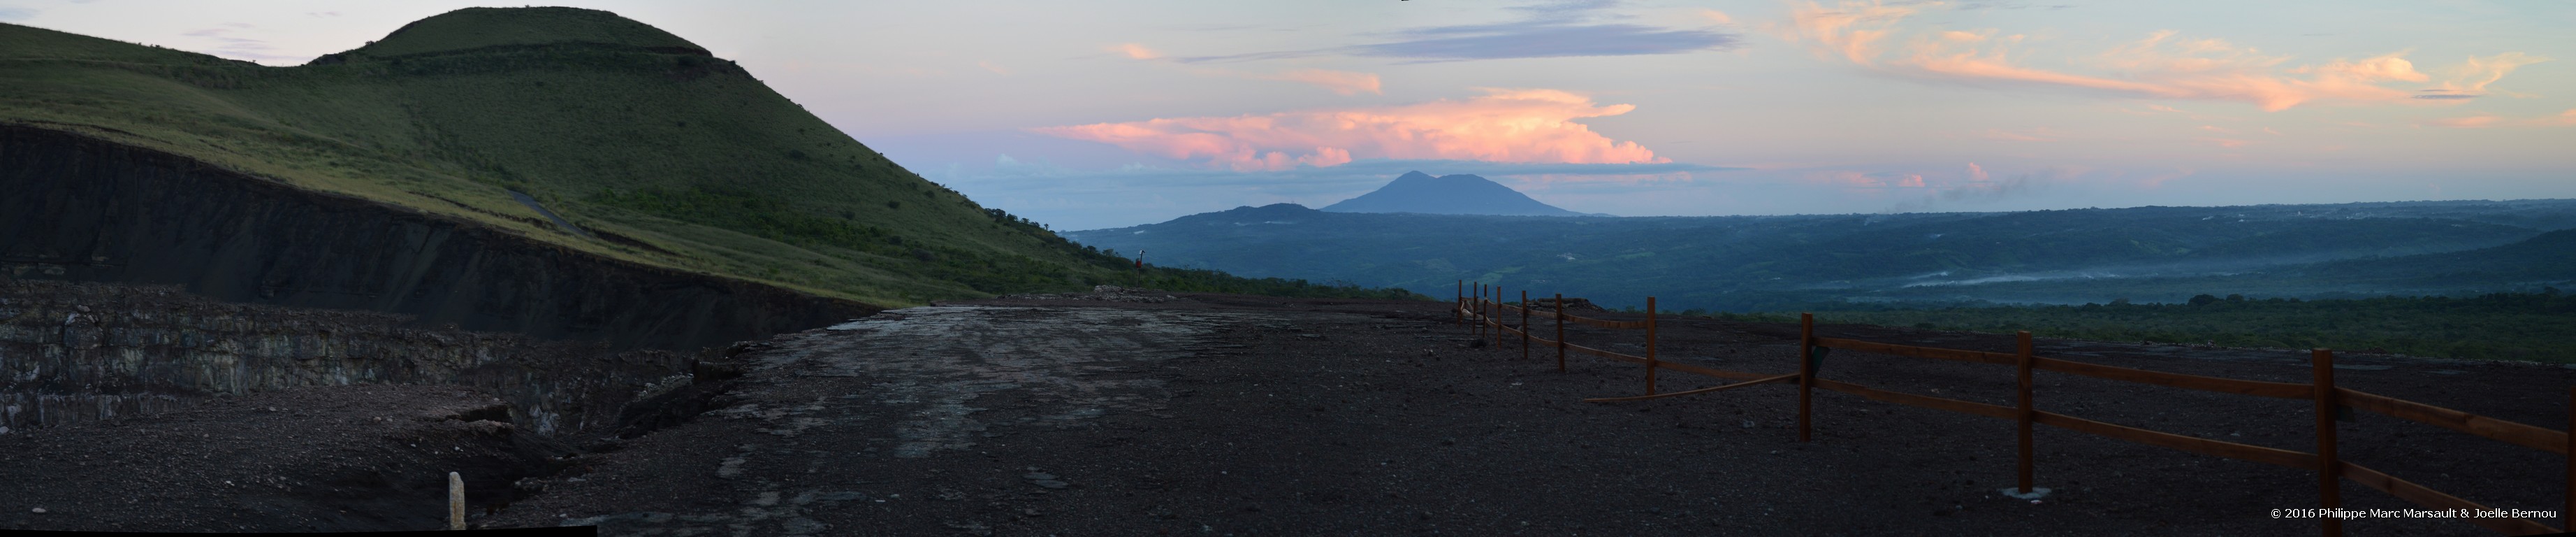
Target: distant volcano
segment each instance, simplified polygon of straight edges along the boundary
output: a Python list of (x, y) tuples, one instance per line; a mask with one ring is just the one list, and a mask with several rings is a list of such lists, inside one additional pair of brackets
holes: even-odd
[(1453, 214), (1526, 216), (1607, 216), (1573, 212), (1537, 201), (1510, 188), (1478, 176), (1464, 174), (1435, 177), (1414, 170), (1403, 175), (1375, 191), (1327, 206), (1320, 210), (1331, 212)]

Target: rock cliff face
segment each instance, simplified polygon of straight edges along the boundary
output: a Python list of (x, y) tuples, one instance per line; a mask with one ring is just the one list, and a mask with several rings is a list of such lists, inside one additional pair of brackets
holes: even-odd
[(191, 292), (225, 301), (398, 313), (422, 325), (454, 324), (466, 330), (512, 332), (541, 338), (598, 341), (621, 347), (680, 349), (712, 346), (810, 328), (873, 313), (876, 307), (765, 286), (612, 260), (546, 245), (488, 228), (398, 210), (365, 201), (298, 190), (174, 155), (46, 129), (0, 125), (0, 273), (18, 278), (181, 285)]
[(405, 327), (408, 316), (371, 312), (224, 303), (185, 293), (176, 287), (34, 281), (0, 284), (0, 431), (158, 414), (211, 397), (228, 397), (292, 387), (363, 384), (431, 384), (475, 386), (488, 389), (510, 403), (509, 421), (541, 434), (568, 434), (617, 426), (622, 406), (644, 393), (667, 391), (691, 384), (689, 357), (659, 350), (619, 350), (598, 342), (550, 342), (519, 335)]

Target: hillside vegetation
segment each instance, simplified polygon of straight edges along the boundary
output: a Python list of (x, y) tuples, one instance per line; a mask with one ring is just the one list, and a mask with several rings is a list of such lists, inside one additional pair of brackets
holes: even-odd
[[(1404, 296), (1402, 292), (1319, 286), (1286, 279), (1250, 280), (1204, 270), (1136, 269), (1127, 261), (1067, 241), (1050, 231), (929, 182), (814, 117), (737, 66), (678, 36), (606, 12), (567, 8), (469, 8), (417, 21), (367, 45), (295, 67), (272, 67), (23, 26), (0, 24), (0, 122), (69, 132), (181, 155), (293, 186), (481, 224), (594, 255), (758, 282), (891, 307), (998, 293), (1079, 289), (1098, 284), (1299, 295)], [(580, 229), (566, 229), (541, 212), (540, 206)]]

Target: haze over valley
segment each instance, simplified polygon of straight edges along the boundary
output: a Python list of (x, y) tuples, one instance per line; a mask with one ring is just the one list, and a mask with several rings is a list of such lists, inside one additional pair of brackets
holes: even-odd
[[(1284, 203), (1194, 215), (1159, 224), (1067, 233), (1075, 241), (1121, 252), (1149, 251), (1156, 263), (1249, 275), (1404, 288), (1427, 296), (1452, 291), (1461, 280), (1541, 293), (1585, 297), (1610, 306), (1642, 306), (1644, 297), (1658, 295), (1664, 309), (1744, 312), (1911, 302), (1934, 307), (1984, 302), (2066, 304), (2124, 301), (2178, 303), (2200, 293), (2242, 294), (2260, 298), (2344, 298), (2386, 295), (2465, 295), (2576, 286), (2576, 249), (2567, 249), (2576, 220), (2576, 199), (2060, 210), (2027, 212), (1629, 218), (1438, 215), (1412, 211), (1333, 212)], [(1451, 192), (1410, 195), (1409, 202), (1498, 215), (1525, 210)], [(1408, 180), (1399, 177), (1390, 188), (1357, 199), (1394, 199)]]

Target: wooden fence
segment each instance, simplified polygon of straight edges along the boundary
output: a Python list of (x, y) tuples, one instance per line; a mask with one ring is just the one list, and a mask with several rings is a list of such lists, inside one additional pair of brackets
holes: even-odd
[[(1585, 399), (1589, 402), (1624, 402), (1712, 392), (1760, 384), (1794, 382), (1798, 385), (1798, 442), (1811, 440), (1812, 390), (1823, 388), (1887, 402), (2017, 421), (2018, 425), (2018, 492), (2033, 493), (2033, 424), (2041, 425), (2183, 451), (2318, 472), (2322, 509), (2340, 509), (2340, 482), (2346, 479), (2432, 509), (2488, 510), (2483, 506), (2338, 458), (2334, 423), (2345, 410), (2359, 409), (2567, 456), (2569, 489), (2561, 515), (2562, 526), (2576, 531), (2576, 435), (2335, 386), (2332, 351), (2318, 348), (2311, 351), (2312, 379), (2309, 383), (2268, 382), (2142, 370), (2036, 356), (2029, 331), (2018, 332), (2017, 352), (2005, 353), (1901, 345), (1815, 336), (1813, 314), (1801, 314), (1798, 372), (1777, 376), (1661, 361), (1656, 356), (1656, 299), (1648, 297), (1645, 321), (1615, 321), (1567, 315), (1561, 293), (1555, 296), (1548, 311), (1534, 311), (1524, 290), (1517, 304), (1504, 301), (1500, 289), (1476, 283), (1471, 297), (1467, 282), (1461, 281), (1456, 311), (1457, 322), (1491, 333), (1498, 346), (1506, 333), (1520, 337), (1525, 359), (1533, 343), (1556, 347), (1561, 373), (1568, 350), (1646, 366), (1646, 395)], [(2042, 371), (2111, 380), (2242, 395), (2314, 401), (2317, 451), (2305, 452), (2215, 440), (2113, 424), (2034, 409), (2032, 371)], [(2016, 366), (2017, 405), (2006, 406), (1891, 391), (1818, 377), (1817, 370), (1831, 349), (1898, 356)], [(1622, 354), (1566, 343), (1563, 329), (1566, 322), (1611, 329), (1645, 329), (1645, 356)], [(1656, 371), (1667, 369), (1741, 382), (1676, 392), (1657, 393)], [(2463, 518), (2467, 522), (2509, 535), (2535, 535), (2561, 532), (2526, 518)], [(1528, 333), (1530, 316), (1554, 319), (1555, 339), (1535, 337)], [(2341, 517), (2320, 517), (2324, 536), (2341, 535)], [(2576, 430), (2576, 390), (2570, 390), (2570, 430)], [(1503, 321), (1516, 313), (1521, 321), (1517, 329)]]

